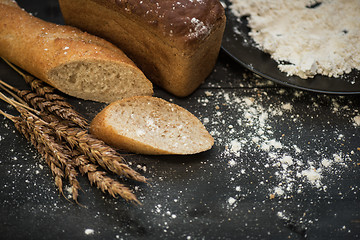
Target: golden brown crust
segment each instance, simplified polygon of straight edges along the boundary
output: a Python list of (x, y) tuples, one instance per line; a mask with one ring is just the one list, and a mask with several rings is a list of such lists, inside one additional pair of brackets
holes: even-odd
[[(1, 5), (0, 10), (1, 19), (0, 30), (2, 36), (0, 39), (0, 55), (10, 60), (14, 59), (13, 62), (21, 67), (28, 65), (35, 70), (36, 76), (46, 79), (46, 73), (55, 67), (70, 61), (76, 61), (84, 59), (84, 57), (96, 59), (106, 58), (110, 60), (119, 61), (126, 63), (135, 67), (134, 63), (121, 51), (116, 47), (108, 42), (69, 26), (63, 26), (47, 22), (32, 16), (20, 8), (11, 6)], [(11, 38), (10, 42), (7, 38), (7, 37)]]
[[(59, 88), (59, 83), (52, 81), (49, 77), (49, 72), (57, 67), (73, 62), (80, 62), (84, 60), (106, 62), (111, 62), (117, 64), (125, 65), (134, 71), (141, 72), (131, 60), (119, 49), (114, 45), (98, 37), (86, 33), (76, 28), (68, 26), (63, 26), (47, 22), (32, 16), (22, 9), (18, 7), (15, 3), (9, 4), (9, 0), (0, 0), (0, 14), (1, 18), (0, 25), (0, 56), (6, 59), (24, 69), (33, 75), (53, 86)], [(150, 82), (148, 88), (152, 89)]]

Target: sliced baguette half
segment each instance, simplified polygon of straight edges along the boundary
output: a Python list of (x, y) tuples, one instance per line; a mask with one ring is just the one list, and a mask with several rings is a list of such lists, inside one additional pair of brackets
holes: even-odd
[(147, 96), (138, 96), (117, 101), (112, 103), (103, 109), (93, 120), (90, 127), (90, 132), (97, 137), (107, 143), (120, 149), (135, 153), (153, 155), (163, 155), (172, 154), (179, 155), (194, 154), (208, 150), (213, 146), (214, 140), (199, 119), (182, 107), (159, 98)]
[(121, 50), (110, 43), (98, 37), (83, 32), (76, 28), (46, 22), (33, 16), (22, 9), (13, 0), (0, 0), (0, 56), (20, 67), (36, 77), (46, 82), (66, 94), (83, 99), (104, 102), (110, 102), (124, 98), (141, 95), (153, 95), (153, 90), (152, 84), (142, 72)]

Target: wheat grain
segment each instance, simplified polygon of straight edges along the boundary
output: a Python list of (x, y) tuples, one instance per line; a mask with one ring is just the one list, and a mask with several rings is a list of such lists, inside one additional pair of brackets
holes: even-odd
[[(55, 116), (48, 114), (40, 113), (43, 119), (41, 123), (46, 125), (54, 131), (59, 140), (65, 140), (70, 146), (73, 150), (77, 149), (87, 156), (88, 156), (91, 161), (98, 164), (103, 168), (112, 172), (120, 176), (124, 176), (131, 179), (142, 182), (146, 182), (146, 178), (129, 167), (125, 162), (124, 158), (114, 149), (107, 145), (102, 141), (94, 137), (85, 130), (75, 127), (69, 126), (67, 121), (60, 120)], [(40, 118), (37, 119), (40, 121)]]
[(42, 145), (43, 147), (41, 151), (43, 155), (47, 154), (52, 156), (48, 158), (55, 164), (64, 171), (65, 174), (64, 177), (69, 180), (70, 185), (72, 189), (72, 197), (74, 201), (78, 203), (78, 190), (80, 189), (80, 185), (77, 179), (77, 173), (70, 155), (66, 154), (67, 150), (66, 146), (65, 146), (60, 143), (52, 136), (52, 132), (43, 120), (26, 110), (18, 106), (17, 105), (17, 109), (20, 113), (22, 115), (23, 121), (27, 128), (26, 129), (30, 134), (34, 143), (38, 142), (40, 146)]
[(28, 90), (20, 90), (0, 80), (1, 87), (8, 92), (10, 90), (16, 93), (23, 100), (37, 109), (41, 111), (46, 111), (55, 115), (62, 119), (70, 121), (82, 128), (86, 129), (89, 125), (86, 119), (73, 109), (71, 105), (69, 105), (66, 101), (52, 100), (48, 100), (45, 98), (38, 95), (38, 94)]
[(60, 193), (66, 198), (63, 191), (63, 184), (62, 179), (64, 178), (64, 174), (62, 170), (60, 169), (59, 165), (60, 165), (55, 158), (44, 149), (46, 149), (43, 145), (29, 130), (27, 125), (22, 118), (13, 116), (5, 113), (4, 112), (0, 110), (0, 113), (7, 117), (9, 119), (13, 122), (16, 129), (34, 146), (43, 158), (50, 169), (55, 179), (55, 185), (57, 186), (59, 193)]
[(42, 97), (40, 97), (36, 94), (32, 92), (24, 90), (19, 92), (19, 96), (23, 98), (27, 102), (31, 103), (32, 106), (36, 107), (42, 111), (47, 111), (61, 118), (61, 119), (70, 121), (82, 128), (86, 129), (89, 125), (86, 119), (83, 117), (72, 108), (64, 105), (64, 102), (56, 101), (50, 101)]
[(106, 172), (97, 170), (97, 165), (91, 163), (88, 157), (76, 151), (73, 151), (73, 158), (79, 168), (81, 174), (84, 175), (86, 174), (89, 180), (92, 185), (96, 185), (103, 193), (107, 192), (115, 198), (119, 195), (120, 196), (127, 201), (133, 202), (139, 204), (141, 204), (137, 199), (135, 195), (130, 191), (130, 189), (125, 186), (117, 181), (108, 176)]
[(72, 148), (78, 147), (76, 148), (88, 157), (91, 161), (98, 164), (105, 169), (110, 171), (120, 176), (124, 176), (131, 179), (142, 182), (146, 182), (146, 178), (141, 175), (132, 169), (126, 164), (124, 159), (112, 148), (108, 146), (102, 141), (95, 138), (84, 130), (77, 128), (69, 127), (59, 122), (52, 121), (49, 125), (51, 126), (59, 137), (67, 141)]

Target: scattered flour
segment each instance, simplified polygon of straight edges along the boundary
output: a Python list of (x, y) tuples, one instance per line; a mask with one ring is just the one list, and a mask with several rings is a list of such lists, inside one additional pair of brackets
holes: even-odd
[(285, 155), (281, 158), (280, 157), (280, 161), (282, 164), (283, 168), (287, 168), (288, 166), (293, 165), (293, 161), (291, 156)]
[(304, 175), (311, 184), (316, 184), (319, 188), (321, 185), (319, 181), (321, 178), (321, 169), (309, 168), (311, 169), (303, 170), (301, 173), (303, 177)]
[(280, 187), (275, 187), (274, 190), (275, 193), (280, 196), (284, 194), (284, 190)]
[[(231, 127), (228, 134), (220, 130), (211, 132), (215, 137), (219, 136), (218, 142), (224, 146), (223, 157), (228, 160), (228, 167), (233, 169), (234, 176), (230, 179), (234, 182), (237, 177), (245, 177), (253, 172), (263, 172), (263, 178), (260, 182), (268, 192), (270, 198), (278, 197), (284, 199), (291, 198), (294, 193), (301, 193), (307, 188), (313, 188), (317, 191), (326, 192), (330, 183), (326, 180), (328, 176), (335, 174), (339, 177), (346, 167), (346, 163), (352, 159), (348, 152), (343, 154), (341, 148), (332, 153), (315, 143), (323, 141), (316, 136), (308, 142), (301, 142), (301, 149), (296, 143), (303, 141), (301, 137), (303, 128), (301, 117), (291, 102), (278, 102), (267, 105), (267, 93), (258, 94), (258, 98), (218, 92), (213, 94), (213, 98), (220, 102), (226, 101), (229, 111), (235, 113), (230, 116), (218, 114), (222, 109), (217, 108), (215, 113), (208, 123), (227, 127), (227, 121), (231, 122)], [(245, 190), (239, 186), (232, 197), (227, 200), (229, 208), (233, 208), (237, 205), (236, 200), (240, 198)], [(346, 141), (346, 135), (336, 132), (332, 141)], [(332, 114), (343, 115), (344, 111), (350, 114), (352, 110), (340, 106), (338, 111)], [(256, 166), (248, 169), (249, 163), (244, 159), (249, 159), (249, 155)], [(277, 131), (288, 128), (292, 129), (281, 134)], [(297, 91), (294, 95), (294, 99), (303, 96)], [(318, 106), (314, 105), (313, 112), (308, 114), (316, 114)], [(283, 125), (279, 129), (277, 126), (285, 121), (290, 125)], [(308, 159), (308, 151), (312, 151), (312, 159)], [(296, 122), (296, 128), (292, 128), (291, 121)], [(267, 176), (267, 172), (271, 172), (271, 176)], [(329, 131), (326, 135), (333, 134)]]
[(332, 163), (331, 160), (325, 159), (324, 158), (321, 162), (321, 164), (325, 167), (329, 167), (331, 164)]
[(241, 143), (237, 140), (239, 139), (235, 139), (233, 140), (232, 140), (230, 144), (231, 146), (231, 152), (234, 152), (236, 156), (240, 157), (238, 156), (240, 156)]
[(94, 234), (94, 230), (92, 229), (85, 229), (85, 231), (84, 231), (86, 235), (93, 235)]
[(200, 35), (208, 35), (210, 30), (210, 28), (204, 24), (205, 23), (196, 18), (192, 18), (191, 21), (192, 27), (193, 25), (193, 29), (194, 30), (190, 29), (190, 33), (188, 35), (189, 37), (194, 38), (199, 36)]
[(231, 196), (228, 200), (228, 203), (231, 205), (233, 205), (236, 201), (237, 200), (232, 197)]
[(296, 75), (302, 78), (311, 78), (318, 74), (334, 77), (338, 77), (343, 74), (351, 72), (352, 69), (360, 69), (360, 1), (356, 0), (324, 0), (320, 1), (308, 0), (289, 1), (285, 0), (229, 0), (232, 4), (230, 7), (235, 16), (249, 16), (248, 21), (251, 31), (249, 34), (254, 40), (260, 49), (270, 54), (274, 60), (278, 62), (279, 69), (289, 75)]
[(354, 122), (355, 127), (356, 126), (360, 126), (360, 114), (359, 116), (356, 116), (353, 118)]

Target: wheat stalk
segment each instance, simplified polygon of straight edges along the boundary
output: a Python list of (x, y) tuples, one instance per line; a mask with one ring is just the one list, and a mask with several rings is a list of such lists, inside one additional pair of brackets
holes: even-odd
[(83, 154), (87, 156), (93, 163), (98, 164), (103, 168), (112, 172), (120, 176), (124, 176), (131, 179), (141, 182), (146, 182), (146, 178), (128, 166), (125, 162), (124, 158), (116, 152), (117, 151), (107, 145), (102, 141), (94, 137), (85, 130), (78, 128), (74, 127), (70, 127), (65, 123), (51, 116), (43, 116), (44, 120), (48, 122), (49, 127), (51, 127), (58, 137), (60, 139), (64, 140), (70, 145), (72, 149), (77, 149)]
[(13, 64), (4, 58), (2, 58), (8, 65), (20, 75), (24, 78), (25, 82), (29, 84), (33, 90), (39, 90), (38, 94), (42, 96), (46, 95), (48, 93), (52, 93), (56, 90), (55, 89), (49, 86), (44, 85), (42, 81), (36, 79), (32, 76), (24, 73), (18, 68)]
[[(43, 111), (45, 109), (61, 107), (66, 104), (61, 103), (57, 105), (56, 95), (52, 99), (56, 102), (51, 102), (35, 93), (27, 90), (19, 90), (1, 81), (0, 82), (4, 89), (15, 97), (18, 101), (22, 100), (17, 97), (11, 91), (16, 92), (22, 99), (41, 110), (37, 111), (28, 107), (28, 106), (9, 99), (1, 93), (0, 98), (12, 105), (19, 111), (24, 120), (16, 124), (18, 128), (37, 149), (42, 155), (49, 166), (55, 178), (55, 183), (61, 193), (64, 195), (62, 188), (62, 178), (67, 178), (72, 186), (73, 198), (77, 203), (78, 193), (80, 186), (76, 178), (77, 173), (74, 167), (78, 167), (82, 175), (87, 174), (90, 183), (95, 185), (104, 192), (107, 192), (114, 197), (118, 195), (126, 200), (140, 204), (136, 197), (127, 187), (108, 176), (106, 172), (97, 170), (96, 163), (105, 169), (122, 176), (142, 182), (146, 182), (146, 178), (141, 175), (132, 169), (126, 164), (124, 159), (112, 148), (108, 146), (102, 141), (95, 138), (84, 130), (80, 128), (69, 126), (73, 121), (58, 118), (62, 116), (55, 111), (47, 110), (50, 114)], [(48, 97), (55, 95), (48, 94), (52, 90), (46, 87), (42, 89)], [(62, 145), (64, 140), (70, 145), (71, 150), (67, 147)], [(24, 75), (28, 79), (32, 79), (26, 75)], [(53, 138), (53, 133), (57, 138)], [(36, 115), (40, 115), (42, 119)]]
[[(35, 115), (25, 108), (27, 107), (13, 101), (9, 99), (1, 93), (0, 98), (14, 106), (18, 110), (21, 115), (23, 120), (21, 121), (15, 118), (8, 115), (7, 117), (13, 121), (18, 128), (23, 134), (37, 149), (44, 157), (49, 163), (49, 160), (52, 164), (47, 163), (53, 170), (54, 168), (53, 164), (55, 164), (57, 168), (62, 169), (66, 173), (61, 175), (68, 179), (70, 184), (72, 188), (72, 196), (74, 201), (78, 203), (77, 199), (78, 197), (78, 191), (80, 187), (79, 183), (76, 178), (77, 174), (71, 159), (69, 155), (65, 154), (66, 148), (57, 141), (52, 135), (51, 129), (49, 129), (45, 122)], [(60, 183), (57, 177), (55, 183)], [(62, 189), (60, 193), (63, 193)]]
[(56, 140), (57, 139), (52, 136), (52, 132), (44, 122), (38, 117), (26, 110), (21, 107), (16, 107), (22, 116), (27, 126), (27, 130), (33, 135), (35, 140), (43, 145), (46, 152), (52, 156), (64, 171), (65, 175), (63, 176), (68, 179), (72, 189), (72, 197), (74, 201), (78, 203), (78, 190), (80, 189), (80, 185), (77, 179), (77, 173), (73, 162), (70, 155), (66, 153), (67, 148)]
[(82, 174), (86, 174), (91, 184), (95, 184), (100, 189), (104, 192), (107, 192), (114, 197), (118, 195), (127, 201), (130, 201), (139, 204), (141, 204), (133, 193), (125, 186), (106, 175), (106, 172), (97, 170), (97, 166), (89, 162), (88, 157), (80, 153), (76, 150), (71, 150), (58, 143), (52, 135), (53, 129), (49, 128), (46, 123), (36, 116), (20, 106), (15, 106), (20, 113), (22, 117), (17, 117), (7, 114), (0, 110), (1, 115), (2, 114), (14, 122), (15, 126), (38, 151), (42, 155), (55, 177), (55, 183), (58, 188), (60, 193), (66, 198), (63, 191), (63, 187), (62, 178), (67, 178), (72, 188), (72, 197), (74, 201), (78, 203), (78, 192), (80, 186), (76, 178), (77, 173), (74, 167), (79, 167), (79, 169)]
[[(98, 166), (92, 163), (98, 163), (100, 166), (99, 162), (95, 162), (95, 160), (84, 154), (79, 148), (75, 148), (78, 144), (79, 139), (75, 136), (80, 133), (81, 134), (86, 134), (86, 132), (78, 128), (70, 128), (62, 121), (51, 115), (46, 115), (42, 118), (53, 126), (54, 131), (58, 133), (60, 138), (63, 138), (64, 133), (68, 135), (66, 138), (69, 144), (72, 145), (72, 153), (71, 151), (72, 158), (82, 174), (86, 174), (91, 184), (94, 184), (100, 189), (104, 192), (107, 192), (114, 197), (117, 195), (121, 196), (123, 199), (140, 204), (136, 197), (127, 187), (108, 176), (106, 172), (97, 170)], [(119, 175), (124, 175), (129, 178), (136, 179), (134, 180), (145, 182), (145, 178), (124, 164), (122, 164), (122, 174), (119, 173), (119, 171), (115, 172)], [(120, 157), (117, 153), (113, 153), (117, 158)], [(109, 147), (110, 150), (107, 149), (107, 151), (115, 151)], [(106, 169), (106, 164), (103, 164), (104, 168)], [(91, 148), (91, 146), (86, 146), (86, 148)], [(91, 135), (88, 136), (91, 138)], [(68, 130), (72, 129), (72, 131)]]

